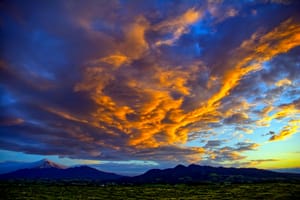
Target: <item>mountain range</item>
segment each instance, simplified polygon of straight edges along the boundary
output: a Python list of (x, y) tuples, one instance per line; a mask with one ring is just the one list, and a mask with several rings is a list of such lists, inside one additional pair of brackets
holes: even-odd
[(12, 172), (6, 173), (0, 175), (0, 179), (20, 179), (35, 180), (39, 179), (58, 180), (95, 180), (99, 181), (114, 180), (125, 177), (124, 176), (115, 174), (114, 173), (104, 172), (88, 166), (82, 166), (68, 167), (56, 163), (46, 159), (44, 159), (39, 161), (31, 163), (25, 163), (27, 164), (22, 163), (18, 166), (15, 162), (14, 164), (8, 163), (2, 164), (2, 166), (8, 166), (9, 164), (14, 166), (17, 170)]
[(23, 162), (9, 161), (0, 163), (0, 174), (2, 174), (12, 172), (20, 169), (33, 168), (50, 168), (52, 167), (62, 169), (68, 168), (68, 167), (54, 162), (47, 159), (43, 159), (35, 162)]
[(126, 177), (119, 180), (121, 182), (138, 184), (149, 183), (165, 183), (169, 184), (186, 183), (204, 183), (212, 182), (210, 183), (223, 182), (249, 182), (272, 181), (300, 181), (300, 174), (284, 173), (280, 173), (267, 170), (258, 169), (254, 168), (229, 168), (219, 167), (203, 166), (192, 164), (188, 166), (179, 165), (175, 166), (177, 167), (160, 170), (162, 169), (154, 169), (150, 170), (143, 174), (134, 177), (126, 178)]
[(3, 180), (19, 179), (26, 180), (38, 180), (42, 179), (49, 180), (80, 180), (89, 181), (112, 182), (122, 184), (169, 183), (167, 184), (188, 183), (200, 183), (233, 182), (249, 182), (272, 181), (300, 181), (300, 174), (272, 172), (272, 171), (253, 168), (229, 168), (219, 167), (203, 166), (192, 164), (188, 166), (178, 165), (174, 168), (162, 169), (152, 169), (140, 175), (131, 177), (119, 175), (114, 173), (106, 172), (87, 166), (67, 167), (45, 159), (31, 163), (21, 163), (11, 162), (1, 163), (0, 166), (1, 171), (9, 166), (11, 167), (11, 172), (0, 174), (0, 179)]

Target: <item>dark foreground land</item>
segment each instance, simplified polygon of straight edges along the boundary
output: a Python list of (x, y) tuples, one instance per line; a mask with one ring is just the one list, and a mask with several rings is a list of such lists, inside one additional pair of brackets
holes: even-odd
[(300, 183), (261, 183), (225, 184), (214, 184), (186, 185), (182, 184), (178, 185), (161, 185), (157, 184), (151, 185), (101, 185), (78, 183), (61, 183), (15, 182), (0, 182), (0, 199), (73, 199), (153, 199), (300, 199)]

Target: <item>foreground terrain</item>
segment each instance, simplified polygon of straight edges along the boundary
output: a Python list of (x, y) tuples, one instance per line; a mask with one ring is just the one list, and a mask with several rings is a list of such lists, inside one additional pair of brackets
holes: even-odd
[(277, 183), (235, 184), (214, 184), (186, 185), (182, 184), (178, 185), (161, 185), (157, 184), (149, 185), (101, 185), (82, 183), (67, 183), (57, 182), (53, 183), (23, 182), (0, 182), (0, 192), (3, 199), (300, 199), (300, 183)]

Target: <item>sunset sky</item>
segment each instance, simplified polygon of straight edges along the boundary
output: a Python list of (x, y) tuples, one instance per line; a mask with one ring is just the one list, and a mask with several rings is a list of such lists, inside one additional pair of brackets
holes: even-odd
[(115, 0), (59, 1), (20, 0), (16, 1), (1, 1), (0, 6), (1, 47), (0, 56), (0, 161), (34, 161), (45, 158), (67, 165), (90, 164), (100, 169), (128, 174), (139, 173), (151, 168), (164, 168), (182, 164), (187, 165), (193, 163), (212, 166), (253, 167), (270, 169), (279, 168), (300, 168), (300, 1), (272, 0), (261, 0), (225, 1), (220, 0), (194, 1)]

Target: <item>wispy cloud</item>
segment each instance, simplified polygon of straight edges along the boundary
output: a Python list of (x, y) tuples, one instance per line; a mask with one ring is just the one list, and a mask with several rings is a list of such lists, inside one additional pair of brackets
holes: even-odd
[(298, 120), (292, 120), (294, 119), (290, 120), (286, 126), (277, 134), (272, 135), (269, 139), (269, 141), (273, 141), (286, 139), (286, 138), (291, 136), (292, 135), (298, 132), (299, 132), (300, 128), (300, 122), (299, 118)]

